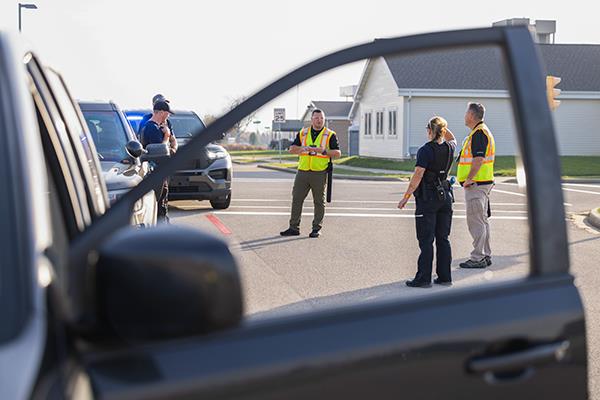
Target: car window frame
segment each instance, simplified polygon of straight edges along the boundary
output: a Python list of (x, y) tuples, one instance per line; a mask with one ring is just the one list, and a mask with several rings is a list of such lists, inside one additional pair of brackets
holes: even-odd
[(64, 217), (72, 239), (92, 223), (92, 216), (89, 205), (85, 181), (80, 172), (80, 164), (74, 151), (64, 122), (44, 77), (42, 73), (42, 65), (34, 54), (29, 53), (25, 66), (32, 85), (31, 90), (35, 105), (43, 121), (53, 148), (43, 150), (53, 152), (60, 168), (60, 184), (57, 180), (57, 186), (65, 186), (69, 202), (67, 209), (63, 203)]
[[(45, 66), (41, 71), (63, 121), (64, 122), (77, 158), (81, 173), (86, 182), (86, 191), (93, 216), (97, 217), (101, 215), (106, 211), (108, 203), (107, 189), (102, 176), (102, 170), (100, 166), (95, 145), (91, 136), (79, 107), (73, 98), (61, 75), (52, 68)], [(65, 116), (66, 109), (70, 109), (75, 115), (77, 121), (75, 126), (73, 126), (73, 119)], [(57, 94), (57, 91), (62, 91), (69, 104), (63, 104), (62, 97)], [(83, 143), (84, 140), (88, 143), (90, 155), (85, 149)], [(55, 86), (53, 81), (55, 77), (57, 81)]]

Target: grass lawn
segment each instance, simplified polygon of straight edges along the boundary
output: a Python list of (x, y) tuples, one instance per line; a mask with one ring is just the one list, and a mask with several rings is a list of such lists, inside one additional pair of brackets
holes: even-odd
[[(589, 176), (600, 176), (600, 156), (561, 156), (562, 176), (582, 177)], [(415, 160), (397, 160), (376, 158), (352, 156), (339, 161), (339, 164), (358, 167), (410, 171), (414, 170)], [(497, 156), (495, 162), (494, 168), (496, 176), (515, 176), (516, 169), (514, 156)], [(451, 169), (451, 174), (456, 175), (456, 162)]]
[[(365, 176), (380, 176), (391, 177), (401, 179), (407, 179), (411, 176), (407, 174), (390, 174), (376, 173), (365, 171), (360, 171), (345, 169), (341, 166), (334, 166), (334, 174), (344, 175)], [(297, 169), (297, 162), (292, 163), (288, 162), (284, 163), (272, 162), (264, 164), (264, 165), (283, 168), (292, 169), (294, 170)]]

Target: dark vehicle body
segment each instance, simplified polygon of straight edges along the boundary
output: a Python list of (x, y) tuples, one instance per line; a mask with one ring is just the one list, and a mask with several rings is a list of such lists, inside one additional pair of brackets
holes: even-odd
[[(148, 162), (144, 162), (128, 153), (127, 148), (127, 143), (138, 140), (119, 107), (113, 102), (87, 102), (79, 101), (79, 105), (86, 121), (88, 128), (96, 146), (108, 192), (109, 200), (112, 205), (125, 193), (140, 182), (149, 172)], [(136, 203), (132, 220), (133, 224), (142, 227), (146, 227), (156, 225), (157, 217), (157, 205), (155, 193), (151, 191)]]
[[(580, 399), (588, 398), (586, 328), (582, 302), (571, 274), (558, 153), (539, 60), (529, 31), (524, 27), (497, 27), (477, 30), (444, 32), (376, 41), (327, 55), (294, 71), (244, 101), (205, 129), (108, 209), (105, 188), (96, 153), (80, 113), (58, 76), (43, 67), (31, 51), (18, 48), (13, 40), (0, 32), (0, 136), (12, 146), (0, 146), (0, 178), (10, 190), (0, 191), (0, 251), (2, 258), (0, 265), (0, 399), (47, 398), (156, 399), (229, 398), (252, 399), (401, 399)], [(506, 57), (511, 97), (527, 181), (530, 259), (527, 278), (467, 289), (463, 288), (410, 299), (377, 300), (327, 311), (242, 323), (242, 294), (237, 265), (224, 241), (190, 229), (171, 225), (139, 230), (129, 225), (134, 203), (191, 160), (207, 145), (240, 120), (302, 82), (335, 67), (363, 59), (413, 51), (489, 44), (499, 46)]]
[[(219, 145), (211, 143), (192, 160), (188, 161), (183, 167), (169, 178), (169, 200), (209, 200), (214, 208), (219, 209), (228, 208), (231, 201), (232, 164), (230, 156), (226, 149)], [(187, 144), (194, 134), (201, 133), (205, 126), (200, 117), (193, 111), (174, 110), (175, 114), (168, 117), (180, 147)], [(144, 115), (152, 112), (148, 110), (126, 110), (125, 114), (135, 132), (139, 132), (139, 125)]]

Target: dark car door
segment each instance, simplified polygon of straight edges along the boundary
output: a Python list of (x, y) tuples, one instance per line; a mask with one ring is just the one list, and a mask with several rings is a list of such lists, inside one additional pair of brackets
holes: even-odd
[(526, 278), (482, 287), (441, 292), (431, 296), (375, 302), (309, 314), (249, 323), (232, 330), (184, 340), (84, 352), (83, 359), (95, 392), (100, 398), (190, 398), (296, 399), (315, 398), (350, 399), (440, 399), (449, 398), (472, 399), (574, 399), (587, 397), (587, 370), (585, 325), (582, 303), (569, 271), (569, 258), (558, 160), (552, 122), (544, 94), (543, 80), (536, 50), (527, 29), (510, 27), (440, 33), (377, 41), (334, 53), (300, 68), (259, 92), (207, 128), (137, 188), (138, 195), (178, 168), (188, 157), (238, 120), (300, 82), (329, 69), (352, 61), (394, 53), (457, 46), (491, 44), (500, 46), (508, 62), (507, 70), (522, 154), (527, 175), (528, 217), (530, 225), (530, 251), (529, 274)]

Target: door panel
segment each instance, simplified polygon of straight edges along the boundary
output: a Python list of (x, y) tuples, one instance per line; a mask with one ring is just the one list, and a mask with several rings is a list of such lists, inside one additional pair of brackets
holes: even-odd
[[(586, 398), (586, 362), (585, 329), (580, 299), (570, 278), (549, 280), (537, 278), (490, 288), (480, 288), (444, 296), (433, 296), (424, 301), (383, 303), (294, 318), (257, 323), (225, 334), (113, 353), (108, 357), (90, 353), (86, 363), (96, 390), (105, 398), (139, 398), (225, 398), (264, 399), (327, 398), (362, 399), (373, 396), (378, 399), (417, 398), (429, 399), (452, 398), (471, 399), (542, 398), (547, 399)], [(510, 370), (497, 375), (495, 379), (467, 370), (468, 361), (478, 357), (514, 354), (555, 342), (567, 342), (568, 347), (562, 361), (546, 361), (530, 371)]]

